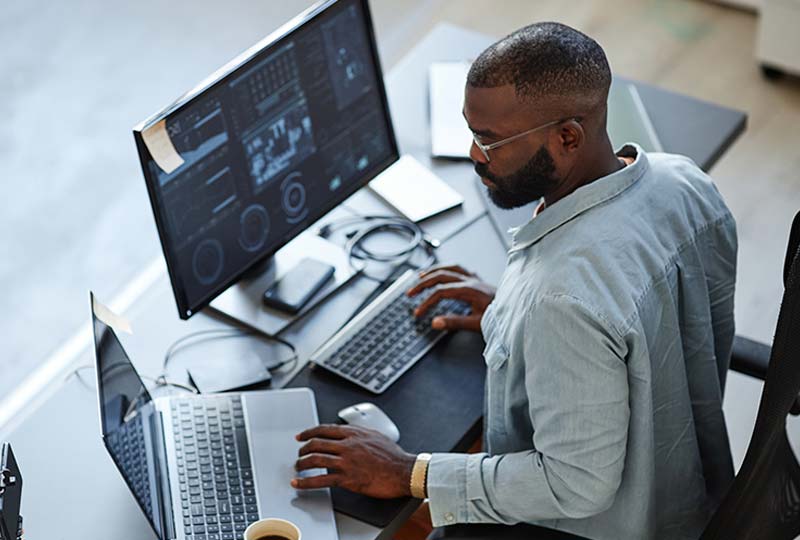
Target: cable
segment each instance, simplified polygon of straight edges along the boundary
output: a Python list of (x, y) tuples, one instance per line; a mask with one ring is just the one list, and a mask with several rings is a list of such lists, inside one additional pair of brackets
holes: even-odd
[[(157, 387), (164, 386), (169, 386), (179, 388), (194, 393), (200, 393), (197, 389), (191, 386), (184, 384), (168, 380), (162, 375), (155, 378), (143, 375), (139, 375), (141, 379), (153, 382)], [(67, 380), (74, 375), (82, 385), (88, 389), (93, 390), (95, 388), (82, 377), (81, 372), (88, 369), (95, 369), (95, 366), (91, 365), (78, 366), (64, 378)]]
[[(200, 395), (200, 390), (193, 386), (168, 380), (166, 376), (169, 363), (176, 352), (184, 348), (191, 347), (206, 341), (234, 337), (246, 337), (251, 336), (265, 341), (278, 343), (290, 349), (292, 355), (275, 365), (266, 368), (269, 372), (281, 369), (290, 364), (295, 365), (299, 358), (296, 348), (291, 342), (276, 336), (270, 336), (251, 330), (223, 328), (198, 331), (183, 336), (172, 343), (168, 348), (164, 356), (161, 374), (154, 378), (140, 374), (141, 379), (153, 382), (157, 387), (168, 386), (179, 388)], [(83, 370), (95, 368), (91, 365), (85, 365), (77, 368), (64, 377), (66, 381), (74, 375), (82, 385), (90, 389), (94, 388), (80, 375)], [(119, 364), (111, 367), (127, 367), (127, 364)]]
[[(378, 276), (368, 273), (364, 267), (355, 264), (354, 259), (390, 264), (389, 276), (394, 274), (395, 270), (403, 265), (408, 264), (418, 249), (423, 249), (428, 256), (424, 263), (415, 267), (419, 268), (429, 266), (436, 262), (435, 249), (440, 245), (439, 241), (431, 237), (417, 224), (407, 219), (398, 216), (376, 215), (366, 215), (346, 218), (331, 222), (321, 227), (318, 231), (319, 236), (326, 238), (334, 231), (349, 226), (370, 223), (347, 233), (347, 240), (345, 247), (349, 263), (355, 272), (373, 281), (383, 284), (387, 280), (386, 276)], [(367, 238), (381, 232), (391, 232), (408, 238), (408, 243), (403, 247), (389, 252), (379, 252), (368, 249), (365, 244)]]
[(299, 357), (296, 347), (290, 342), (277, 336), (264, 334), (253, 330), (239, 329), (220, 328), (197, 331), (183, 336), (172, 343), (165, 352), (162, 368), (162, 374), (159, 378), (164, 377), (168, 369), (169, 363), (176, 352), (182, 349), (195, 346), (206, 341), (229, 338), (254, 337), (266, 342), (272, 342), (280, 344), (291, 350), (291, 356), (275, 365), (265, 368), (269, 371), (274, 371), (279, 370), (290, 364), (296, 365)]

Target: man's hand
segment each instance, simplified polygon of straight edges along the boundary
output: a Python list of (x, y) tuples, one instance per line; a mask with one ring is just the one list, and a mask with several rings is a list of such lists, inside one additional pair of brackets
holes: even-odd
[(399, 446), (384, 435), (376, 431), (359, 427), (328, 424), (309, 429), (296, 436), (297, 440), (307, 443), (300, 448), (296, 467), (298, 471), (319, 468), (327, 468), (329, 473), (310, 477), (299, 477), (292, 480), (292, 486), (299, 489), (307, 489), (327, 487), (341, 487), (354, 492), (378, 498), (394, 498), (410, 495), (410, 477), (417, 456), (404, 452)]
[(463, 316), (455, 315), (446, 315), (434, 317), (430, 325), (436, 330), (468, 330), (480, 333), (480, 322), (484, 312), (495, 297), (495, 288), (483, 282), (475, 275), (458, 266), (439, 266), (421, 273), (419, 283), (407, 291), (408, 296), (414, 296), (424, 290), (433, 287), (433, 292), (414, 312), (415, 317), (421, 317), (439, 301), (446, 298), (455, 299), (467, 302), (471, 307), (471, 314)]

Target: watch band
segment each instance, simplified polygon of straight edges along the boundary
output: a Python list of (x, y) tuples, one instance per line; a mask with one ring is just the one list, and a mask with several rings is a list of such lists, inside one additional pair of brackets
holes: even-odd
[(427, 478), (428, 466), (432, 456), (430, 453), (419, 453), (417, 457), (412, 469), (410, 483), (410, 490), (413, 497), (421, 499), (425, 499), (427, 496), (426, 482)]

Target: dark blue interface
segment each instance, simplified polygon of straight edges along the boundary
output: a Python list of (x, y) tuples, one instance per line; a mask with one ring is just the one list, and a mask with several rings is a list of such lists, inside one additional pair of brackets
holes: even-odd
[(185, 319), (231, 284), (245, 269), (276, 250), (356, 190), (392, 161), (397, 152), (366, 14), (360, 0), (337, 2), (296, 30), (260, 51), (245, 63), (166, 118), (166, 130), (184, 163), (168, 175), (147, 154), (143, 162), (181, 314)]

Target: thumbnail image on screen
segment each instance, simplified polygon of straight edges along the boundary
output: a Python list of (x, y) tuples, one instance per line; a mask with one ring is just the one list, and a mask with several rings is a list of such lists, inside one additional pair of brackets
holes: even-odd
[(330, 3), (292, 31), (269, 44), (166, 116), (166, 132), (184, 163), (170, 173), (162, 170), (140, 143), (140, 153), (181, 317), (187, 318), (234, 282), (246, 269), (273, 252), (360, 187), (398, 157), (365, 0), (342, 0)]

